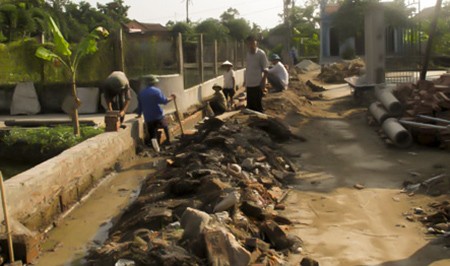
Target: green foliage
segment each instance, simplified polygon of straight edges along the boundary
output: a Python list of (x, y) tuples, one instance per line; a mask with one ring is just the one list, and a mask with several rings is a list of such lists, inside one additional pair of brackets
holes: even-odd
[(204, 34), (204, 37), (206, 41), (211, 41), (216, 40), (221, 41), (226, 39), (227, 38), (228, 30), (219, 20), (211, 18), (204, 20), (197, 25), (195, 29), (197, 33), (201, 33)]
[(104, 130), (100, 128), (88, 127), (81, 127), (81, 136), (74, 136), (72, 127), (66, 126), (59, 126), (52, 128), (34, 128), (30, 129), (18, 128), (13, 128), (8, 134), (4, 136), (2, 140), (6, 145), (11, 146), (17, 143), (23, 143), (29, 145), (37, 145), (41, 147), (41, 152), (52, 150), (64, 150), (73, 146), (87, 139), (102, 133)]

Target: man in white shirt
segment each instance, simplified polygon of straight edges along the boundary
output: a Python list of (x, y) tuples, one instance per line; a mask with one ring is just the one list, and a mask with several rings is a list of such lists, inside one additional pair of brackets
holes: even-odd
[(266, 55), (264, 51), (258, 48), (257, 43), (257, 39), (253, 36), (249, 36), (246, 40), (248, 48), (246, 63), (247, 63), (245, 75), (245, 82), (247, 98), (247, 108), (259, 112), (263, 112), (262, 102), (263, 90), (265, 86), (266, 82), (266, 71), (268, 63)]
[(225, 95), (228, 105), (231, 106), (233, 101), (233, 98), (235, 94), (235, 74), (232, 68), (233, 68), (233, 64), (227, 60), (222, 65), (223, 70), (224, 68), (223, 80), (224, 78), (223, 89), (223, 94)]
[(287, 87), (289, 83), (289, 76), (287, 71), (285, 67), (281, 62), (281, 58), (276, 54), (272, 54), (271, 58), (270, 58), (273, 66), (268, 70), (267, 71), (267, 77), (268, 81), (271, 85), (274, 92), (280, 92), (287, 89)]

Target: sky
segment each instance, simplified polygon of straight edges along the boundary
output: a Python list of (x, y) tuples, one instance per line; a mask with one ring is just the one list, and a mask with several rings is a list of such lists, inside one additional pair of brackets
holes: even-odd
[[(264, 29), (269, 29), (281, 23), (281, 18), (279, 15), (283, 10), (283, 0), (191, 0), (189, 7), (189, 19), (194, 22), (210, 18), (220, 19), (220, 15), (229, 8), (232, 7), (238, 10), (241, 16), (252, 23), (255, 23)], [(128, 17), (141, 22), (150, 23), (158, 23), (165, 25), (169, 20), (176, 21), (186, 21), (186, 0), (124, 0), (125, 5), (130, 6), (128, 13)], [(436, 0), (420, 0), (421, 8), (435, 6)], [(103, 4), (113, 1), (111, 0), (83, 0), (95, 7), (97, 2)], [(307, 0), (297, 0), (295, 5), (300, 5)], [(75, 2), (82, 2), (78, 0), (72, 0)], [(415, 0), (404, 0), (411, 2)]]

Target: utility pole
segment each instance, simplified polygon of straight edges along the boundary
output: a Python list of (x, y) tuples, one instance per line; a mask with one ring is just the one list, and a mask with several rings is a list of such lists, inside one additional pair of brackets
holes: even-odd
[(427, 44), (423, 63), (423, 67), (420, 74), (420, 80), (425, 80), (428, 68), (433, 42), (434, 37), (436, 30), (437, 21), (439, 17), (441, 9), (442, 4), (442, 0), (437, 0), (436, 3), (435, 7), (434, 16), (430, 26), (430, 29), (429, 36)]

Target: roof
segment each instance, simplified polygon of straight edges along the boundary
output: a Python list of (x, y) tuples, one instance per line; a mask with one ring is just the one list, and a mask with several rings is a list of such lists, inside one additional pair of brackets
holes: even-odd
[(135, 20), (133, 20), (128, 23), (125, 26), (129, 33), (143, 33), (141, 34), (148, 33), (164, 33), (169, 32), (167, 28), (158, 23), (145, 23), (139, 22)]
[(328, 15), (332, 14), (338, 11), (340, 7), (340, 5), (338, 4), (327, 4), (324, 9), (324, 13)]

